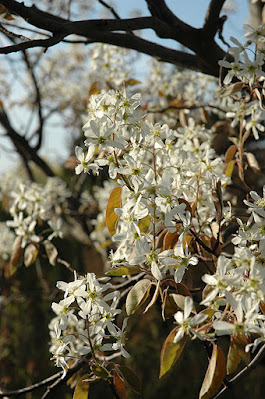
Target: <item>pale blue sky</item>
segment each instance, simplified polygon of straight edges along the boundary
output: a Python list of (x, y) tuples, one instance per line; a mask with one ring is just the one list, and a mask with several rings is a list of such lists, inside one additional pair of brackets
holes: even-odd
[[(167, 4), (176, 14), (179, 18), (195, 27), (201, 27), (203, 23), (206, 11), (209, 4), (209, 0), (166, 0)], [(243, 40), (243, 32), (242, 25), (248, 22), (248, 0), (234, 0), (235, 12), (230, 14), (225, 24), (223, 33), (226, 40), (229, 40), (230, 36), (234, 36), (240, 40)], [(57, 129), (56, 138), (56, 142), (54, 142), (54, 135), (52, 135), (47, 131), (47, 135), (45, 141), (46, 144), (42, 150), (42, 154), (55, 154), (55, 150), (57, 147), (59, 156), (61, 160), (67, 156), (67, 151), (65, 145), (65, 136), (62, 129)], [(133, 10), (137, 9), (142, 10), (142, 15), (149, 15), (146, 5), (145, 0), (116, 0), (117, 7), (116, 7), (121, 17), (128, 17)], [(14, 151), (12, 153), (5, 151), (2, 147), (3, 144), (6, 148), (11, 148), (9, 141), (0, 136), (0, 171), (4, 172), (14, 164), (16, 159)], [(147, 39), (156, 41), (156, 37), (149, 30)], [(170, 47), (173, 42), (171, 41), (167, 43)]]

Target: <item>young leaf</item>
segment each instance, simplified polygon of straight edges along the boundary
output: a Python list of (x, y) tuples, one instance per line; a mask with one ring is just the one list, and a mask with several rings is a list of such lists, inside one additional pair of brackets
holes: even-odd
[(86, 102), (89, 102), (89, 98), (93, 95), (99, 94), (101, 91), (101, 89), (99, 87), (99, 83), (98, 81), (94, 81), (91, 85), (89, 89), (88, 97), (88, 101)]
[(43, 243), (45, 248), (45, 250), (49, 260), (49, 263), (53, 266), (55, 266), (57, 261), (58, 253), (57, 249), (54, 244), (50, 241), (49, 240), (45, 240)]
[(225, 154), (225, 162), (226, 164), (230, 162), (232, 159), (233, 161), (234, 156), (237, 151), (238, 148), (237, 147), (234, 143), (233, 145), (231, 145), (228, 149)]
[(145, 314), (151, 307), (152, 306), (154, 305), (157, 299), (159, 294), (159, 290), (160, 286), (159, 282), (157, 282), (156, 287), (156, 289), (151, 301), (150, 302), (147, 306), (145, 310), (144, 311)]
[(250, 359), (249, 360), (250, 356), (245, 350), (246, 345), (250, 342), (248, 340), (243, 334), (239, 334), (236, 336), (231, 336), (230, 339), (230, 344), (227, 359), (227, 374), (231, 374), (235, 372), (240, 362), (243, 361), (244, 363), (248, 363)]
[(173, 342), (177, 332), (180, 326), (176, 326), (170, 333), (166, 339), (162, 347), (160, 359), (160, 371), (159, 378), (160, 378), (165, 374), (173, 367), (180, 355), (185, 345), (187, 339), (187, 335), (185, 335), (176, 343)]
[(242, 144), (244, 144), (248, 138), (250, 134), (250, 130), (247, 130), (244, 134), (242, 138)]
[(142, 304), (147, 298), (149, 296), (150, 290), (152, 284), (149, 279), (145, 279), (138, 281), (132, 288), (129, 292), (126, 299), (126, 311), (128, 315), (133, 314)]
[(117, 373), (115, 369), (114, 376), (114, 380), (113, 378), (114, 385), (120, 399), (126, 399), (127, 395), (126, 390), (126, 386), (124, 381)]
[(39, 251), (37, 247), (33, 244), (31, 243), (25, 248), (24, 255), (24, 263), (26, 267), (28, 267), (35, 262), (36, 259), (38, 255)]
[(177, 304), (174, 299), (174, 296), (172, 295), (178, 295), (176, 294), (170, 294), (166, 293), (162, 306), (162, 312), (163, 320), (165, 320), (169, 318), (175, 314), (179, 309), (178, 305)]
[(106, 272), (105, 274), (111, 276), (119, 276), (135, 274), (139, 273), (141, 269), (140, 268), (139, 266), (118, 266)]
[(84, 374), (78, 382), (75, 388), (73, 399), (88, 399), (89, 386), (89, 382), (87, 381), (86, 380), (90, 378), (88, 374)]
[(214, 344), (213, 345), (213, 350), (211, 358), (205, 376), (199, 395), (199, 399), (209, 399), (217, 392), (221, 385), (225, 375), (225, 356), (221, 348)]
[(10, 13), (7, 8), (0, 4), (0, 17), (1, 17), (7, 20), (14, 20), (13, 16)]
[(119, 216), (115, 213), (114, 209), (117, 208), (121, 208), (121, 187), (116, 187), (111, 193), (108, 202), (106, 212), (106, 224), (111, 236), (115, 235), (116, 229), (116, 225), (119, 218)]
[(224, 172), (226, 176), (231, 177), (232, 175), (235, 163), (234, 159), (233, 161), (232, 159), (226, 166)]
[(19, 265), (20, 261), (21, 261), (24, 250), (21, 246), (22, 237), (19, 236), (15, 238), (12, 250), (11, 260), (10, 261), (10, 265), (15, 268)]
[(221, 89), (219, 93), (220, 98), (221, 97), (233, 95), (238, 92), (241, 91), (245, 84), (244, 82), (237, 82), (233, 84)]
[(125, 83), (125, 87), (129, 86), (133, 86), (142, 83), (138, 80), (133, 79), (129, 79), (124, 82)]
[(105, 379), (110, 378), (110, 374), (108, 370), (106, 368), (95, 364), (91, 366), (91, 369), (95, 376), (100, 377), (98, 378)]
[(166, 250), (174, 248), (174, 245), (177, 243), (179, 236), (180, 235), (178, 230), (172, 233), (168, 231), (167, 232), (164, 237), (163, 244), (163, 250)]
[(148, 232), (150, 224), (150, 218), (147, 216), (139, 220), (138, 224), (139, 230), (140, 228), (141, 233), (143, 233), (143, 234)]
[(245, 155), (247, 159), (247, 161), (252, 170), (256, 173), (262, 174), (257, 160), (254, 154), (249, 152), (245, 152)]
[(139, 379), (137, 375), (129, 368), (125, 366), (116, 366), (115, 369), (116, 371), (118, 376), (123, 380), (125, 384), (135, 391), (137, 394), (141, 394), (142, 389), (140, 380)]

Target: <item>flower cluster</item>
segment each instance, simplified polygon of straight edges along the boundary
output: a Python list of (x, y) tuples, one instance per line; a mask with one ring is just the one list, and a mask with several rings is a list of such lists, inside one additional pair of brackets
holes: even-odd
[[(263, 70), (264, 60), (264, 52), (263, 47), (265, 39), (265, 28), (263, 24), (259, 28), (255, 29), (248, 25), (244, 25), (246, 32), (245, 37), (247, 41), (243, 44), (239, 42), (236, 38), (231, 37), (231, 41), (235, 45), (229, 48), (229, 54), (235, 59), (231, 62), (224, 60), (219, 61), (219, 65), (223, 68), (228, 69), (228, 73), (226, 74), (223, 82), (226, 88), (221, 90), (221, 95), (238, 95), (237, 101), (230, 103), (229, 110), (226, 115), (233, 120), (232, 126), (236, 126), (240, 121), (245, 129), (252, 132), (256, 140), (259, 138), (259, 133), (265, 130), (263, 123), (265, 118), (264, 107), (262, 100), (264, 96), (264, 88), (265, 74)], [(245, 99), (240, 93), (243, 87), (245, 90)], [(243, 99), (245, 101), (239, 101)]]
[[(19, 184), (16, 191), (11, 191), (11, 202), (9, 212), (13, 219), (6, 222), (7, 226), (12, 228), (17, 236), (21, 238), (21, 247), (23, 248), (30, 242), (38, 242), (45, 237), (49, 240), (51, 240), (55, 237), (62, 237), (62, 220), (60, 216), (62, 212), (63, 205), (66, 199), (70, 194), (64, 182), (56, 178), (49, 178), (44, 186), (36, 183), (32, 184), (22, 183)], [(40, 233), (38, 226), (41, 221), (47, 223), (47, 226)]]
[(125, 331), (127, 319), (124, 320), (121, 330), (115, 323), (115, 318), (122, 311), (117, 306), (120, 294), (119, 291), (111, 291), (112, 287), (107, 278), (97, 279), (94, 273), (89, 273), (84, 277), (79, 277), (75, 276), (75, 281), (68, 283), (61, 281), (57, 282), (58, 289), (64, 292), (64, 298), (59, 303), (53, 302), (52, 309), (56, 313), (56, 317), (52, 319), (49, 325), (51, 340), (51, 344), (50, 351), (53, 355), (52, 359), (55, 361), (56, 365), (62, 367), (65, 375), (66, 371), (69, 366), (69, 361), (74, 361), (88, 354), (92, 362), (97, 364), (102, 363), (102, 354), (116, 352), (125, 357), (130, 356), (124, 347)]
[[(129, 266), (140, 265), (158, 280), (163, 279), (167, 273), (174, 273), (176, 282), (180, 282), (188, 265), (197, 265), (197, 259), (190, 255), (188, 245), (191, 239), (190, 230), (199, 230), (205, 234), (209, 232), (211, 220), (215, 218), (216, 211), (212, 199), (209, 195), (213, 179), (218, 179), (223, 185), (229, 181), (223, 172), (223, 162), (210, 147), (209, 140), (212, 133), (202, 126), (196, 126), (191, 119), (187, 128), (172, 130), (166, 125), (152, 124), (140, 111), (140, 94), (127, 97), (125, 93), (112, 91), (104, 94), (92, 96), (88, 108), (88, 120), (84, 127), (85, 145), (88, 149), (84, 152), (79, 146), (75, 149), (80, 164), (76, 167), (76, 173), (95, 171), (99, 172), (100, 167), (108, 166), (109, 174), (112, 179), (118, 178), (118, 182), (122, 187), (121, 200), (122, 206), (114, 209), (119, 221), (113, 239), (117, 248), (110, 258), (114, 267), (120, 264)], [(179, 243), (174, 250), (166, 247), (163, 252), (157, 245), (156, 235), (161, 226), (169, 233), (177, 233)], [(193, 210), (190, 204), (194, 204)]]
[[(207, 274), (203, 276), (203, 280), (207, 285), (205, 291), (205, 297), (201, 304), (212, 307), (216, 312), (216, 320), (213, 325), (216, 331), (217, 335), (230, 334), (235, 335), (239, 333), (243, 333), (249, 337), (251, 332), (259, 335), (258, 344), (261, 338), (265, 341), (264, 330), (265, 317), (260, 311), (265, 300), (265, 273), (264, 269), (265, 261), (265, 242), (264, 238), (265, 224), (265, 194), (261, 198), (255, 191), (250, 193), (253, 202), (245, 201), (251, 214), (248, 220), (245, 224), (238, 218), (239, 231), (232, 241), (235, 246), (233, 255), (223, 254), (218, 259), (216, 273), (212, 275)], [(222, 321), (217, 320), (221, 313), (217, 311), (224, 305), (228, 305), (226, 309), (232, 308), (233, 312), (229, 311), (222, 313)]]

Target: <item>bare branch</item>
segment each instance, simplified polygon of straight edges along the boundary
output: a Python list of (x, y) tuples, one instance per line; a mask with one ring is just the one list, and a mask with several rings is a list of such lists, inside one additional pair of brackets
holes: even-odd
[(121, 19), (117, 12), (116, 12), (114, 8), (109, 5), (103, 0), (98, 0), (98, 2), (108, 9), (113, 15), (116, 19)]
[[(166, 5), (164, 0), (146, 0), (152, 15), (148, 17), (125, 19), (118, 18), (114, 19), (76, 21), (72, 22), (66, 19), (61, 18), (40, 10), (36, 6), (28, 7), (22, 3), (18, 3), (14, 0), (3, 0), (1, 4), (7, 6), (10, 11), (18, 14), (22, 17), (29, 23), (34, 26), (52, 33), (54, 37), (43, 40), (33, 40), (26, 43), (21, 43), (11, 47), (7, 47), (0, 49), (0, 53), (6, 54), (32, 47), (42, 47), (47, 48), (59, 42), (69, 35), (74, 34), (87, 38), (87, 43), (100, 42), (113, 44), (118, 46), (136, 50), (154, 57), (160, 60), (215, 76), (218, 76), (219, 70), (218, 61), (224, 58), (225, 53), (206, 32), (204, 29), (197, 29), (185, 23), (176, 17), (169, 9)], [(153, 29), (158, 37), (173, 39), (193, 51), (196, 55), (192, 55), (184, 52), (180, 52), (151, 42), (127, 33), (142, 29)], [(215, 15), (214, 12), (209, 12), (208, 22), (213, 21)]]
[(62, 41), (65, 36), (65, 34), (59, 34), (61, 35), (56, 35), (53, 37), (48, 38), (50, 39), (43, 39), (31, 40), (17, 44), (0, 48), (0, 54), (8, 54), (20, 51), (23, 51), (30, 48), (39, 47), (47, 48), (53, 46), (61, 41)]
[[(36, 95), (35, 99), (35, 103), (37, 107), (38, 111), (39, 126), (33, 134), (32, 137), (36, 135), (38, 136), (38, 140), (36, 145), (34, 148), (35, 151), (39, 150), (41, 146), (43, 136), (43, 132), (44, 120), (41, 101), (41, 95), (38, 84), (37, 78), (34, 71), (34, 67), (30, 60), (26, 51), (24, 51), (26, 50), (22, 51), (23, 55), (23, 58), (27, 67), (27, 69), (31, 77), (35, 91)], [(32, 176), (29, 168), (27, 162), (25, 162), (25, 166), (27, 170), (30, 177), (31, 178)], [(11, 38), (8, 38), (14, 43), (15, 43), (15, 39)]]
[(25, 3), (19, 3), (14, 0), (1, 0), (1, 4), (6, 7), (7, 7), (10, 12), (17, 14), (27, 21), (26, 22), (34, 26), (51, 32), (56, 33), (60, 32), (62, 26), (67, 20), (42, 11), (38, 9), (38, 8), (34, 6), (28, 7), (23, 4)]
[(3, 106), (1, 106), (0, 111), (0, 122), (5, 129), (6, 130), (6, 134), (10, 139), (15, 147), (17, 151), (22, 158), (23, 162), (28, 161), (26, 162), (32, 161), (43, 170), (44, 173), (48, 176), (54, 176), (54, 174), (50, 168), (43, 159), (39, 157), (29, 144), (27, 140), (23, 137), (18, 134), (11, 125), (8, 118), (7, 114), (4, 110)]
[(249, 374), (252, 370), (256, 368), (257, 366), (265, 356), (265, 345), (264, 343), (252, 361), (242, 370), (234, 377), (229, 381), (229, 386), (226, 386), (216, 395), (212, 398), (215, 399), (220, 398), (226, 390), (237, 383), (244, 377)]
[(225, 0), (211, 0), (211, 1), (208, 8), (205, 19), (203, 29), (211, 38), (213, 38), (217, 32), (219, 28), (220, 17), (219, 16), (222, 9), (223, 5), (225, 2)]
[(23, 51), (24, 60), (26, 64), (32, 80), (36, 95), (35, 100), (36, 106), (37, 104), (38, 114), (39, 126), (33, 136), (37, 135), (38, 136), (38, 140), (36, 145), (34, 148), (35, 152), (36, 151), (40, 149), (42, 143), (43, 133), (44, 119), (42, 110), (41, 95), (36, 76), (34, 71), (33, 66), (30, 61), (26, 51)]
[(54, 393), (60, 386), (64, 385), (69, 378), (87, 364), (90, 354), (88, 354), (78, 361), (74, 366), (67, 370), (66, 375), (62, 379), (61, 377), (56, 380), (53, 384), (49, 386), (44, 394), (41, 398), (42, 399), (48, 398), (49, 397), (54, 398)]
[(63, 372), (61, 371), (39, 382), (27, 387), (16, 390), (3, 393), (4, 392), (0, 392), (0, 398), (15, 396), (18, 396), (23, 395), (27, 393), (32, 392), (39, 389), (40, 388), (48, 385), (59, 378), (60, 378)]

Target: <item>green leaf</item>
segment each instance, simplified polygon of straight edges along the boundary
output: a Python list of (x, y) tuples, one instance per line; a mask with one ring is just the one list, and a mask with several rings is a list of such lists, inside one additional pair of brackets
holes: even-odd
[(226, 176), (231, 177), (232, 175), (235, 163), (234, 159), (233, 161), (232, 159), (226, 166), (224, 172)]
[(140, 268), (139, 266), (118, 266), (106, 272), (105, 274), (111, 276), (118, 276), (129, 275), (139, 273), (141, 269)]
[(89, 386), (89, 382), (87, 381), (90, 377), (89, 374), (84, 374), (78, 382), (75, 388), (73, 399), (86, 399), (88, 398)]
[(39, 251), (39, 250), (34, 244), (30, 243), (25, 249), (24, 254), (24, 263), (26, 267), (28, 267), (34, 263), (38, 255)]
[(141, 83), (141, 81), (133, 79), (129, 79), (124, 82), (126, 88), (128, 86), (133, 86)]
[(113, 236), (116, 232), (116, 227), (119, 216), (115, 213), (114, 209), (117, 208), (121, 208), (121, 187), (116, 187), (111, 193), (108, 202), (106, 212), (106, 224), (111, 236)]
[(150, 289), (152, 284), (149, 279), (145, 279), (138, 281), (132, 288), (129, 292), (126, 299), (126, 311), (128, 315), (133, 314), (143, 303), (146, 300), (150, 293)]
[(97, 365), (95, 365), (95, 364), (91, 366), (91, 369), (95, 376), (100, 377), (98, 378), (106, 379), (111, 377), (111, 376), (107, 369), (104, 367)]
[(213, 345), (213, 350), (212, 354), (205, 376), (199, 395), (199, 399), (209, 399), (217, 392), (221, 385), (223, 381), (225, 374), (225, 356), (221, 348), (214, 344)]
[(57, 261), (58, 253), (57, 249), (53, 243), (48, 240), (45, 240), (43, 243), (47, 255), (49, 260), (49, 263), (53, 266), (55, 266)]
[(150, 224), (150, 218), (147, 216), (143, 218), (138, 221), (138, 226), (141, 232), (142, 233), (144, 234), (148, 232)]
[(177, 332), (178, 332), (179, 326), (176, 326), (170, 333), (166, 339), (162, 347), (160, 358), (160, 371), (159, 378), (160, 378), (165, 374), (173, 367), (180, 355), (185, 345), (187, 339), (187, 335), (185, 334), (182, 339), (181, 339), (176, 343), (173, 342)]
[(118, 366), (116, 365), (115, 369), (117, 373), (117, 374), (124, 382), (127, 386), (134, 390), (137, 394), (141, 394), (142, 388), (141, 383), (137, 375), (129, 368), (125, 366)]

